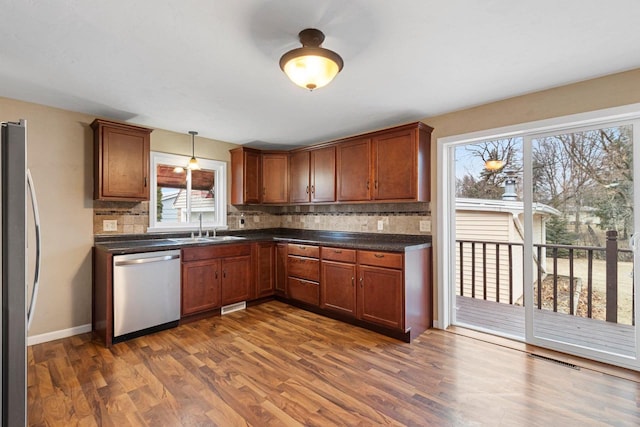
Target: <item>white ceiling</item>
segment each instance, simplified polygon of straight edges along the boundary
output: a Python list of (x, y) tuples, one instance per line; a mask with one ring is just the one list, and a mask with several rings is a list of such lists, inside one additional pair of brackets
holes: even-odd
[[(260, 147), (304, 145), (407, 122), (534, 91), (640, 67), (640, 0), (179, 0), (3, 0), (0, 15), (0, 96), (23, 100), (183, 133), (194, 129), (203, 137)], [(345, 61), (344, 69), (329, 86), (310, 92), (291, 84), (277, 64), (282, 53), (299, 46), (297, 32), (308, 27), (318, 28), (327, 35), (323, 46), (339, 53)]]

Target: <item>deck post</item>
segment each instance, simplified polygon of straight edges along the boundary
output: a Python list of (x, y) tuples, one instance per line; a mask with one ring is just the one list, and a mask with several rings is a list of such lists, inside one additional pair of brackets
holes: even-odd
[(617, 285), (618, 281), (617, 272), (618, 251), (617, 238), (617, 231), (613, 230), (606, 231), (606, 315), (606, 321), (617, 323)]

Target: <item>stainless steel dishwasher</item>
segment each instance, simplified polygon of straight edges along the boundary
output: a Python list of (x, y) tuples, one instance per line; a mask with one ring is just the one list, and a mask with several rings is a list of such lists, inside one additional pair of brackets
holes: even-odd
[(114, 343), (147, 333), (176, 326), (180, 317), (180, 250), (141, 253), (113, 256), (114, 267), (113, 276)]

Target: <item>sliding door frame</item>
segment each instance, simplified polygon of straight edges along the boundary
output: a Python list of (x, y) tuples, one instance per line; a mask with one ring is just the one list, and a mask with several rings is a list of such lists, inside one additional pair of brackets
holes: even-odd
[[(455, 323), (455, 262), (456, 258), (455, 235), (455, 163), (454, 152), (455, 146), (519, 136), (524, 139), (524, 163), (530, 165), (531, 138), (535, 135), (586, 127), (626, 121), (640, 120), (640, 103), (624, 106), (525, 123), (504, 127), (439, 138), (436, 145), (437, 174), (436, 205), (434, 222), (436, 231), (434, 242), (436, 266), (437, 300), (438, 319), (434, 319), (434, 327), (445, 329)], [(636, 357), (628, 360), (619, 357), (603, 358), (606, 362), (638, 370), (640, 366), (640, 343), (638, 331), (640, 327), (640, 314), (638, 308), (638, 298), (636, 298), (635, 316), (636, 330)], [(525, 259), (532, 259), (532, 214), (525, 209), (525, 221), (530, 225), (525, 228)], [(533, 309), (526, 311), (526, 341), (535, 345), (548, 346), (549, 343), (533, 339)], [(640, 174), (640, 153), (634, 149), (634, 155), (639, 154), (634, 161), (634, 181), (640, 185), (640, 180), (635, 180)], [(533, 278), (533, 267), (531, 263), (524, 262), (524, 277)], [(525, 205), (533, 199), (530, 186), (525, 185)], [(640, 206), (640, 189), (634, 186), (634, 206)], [(531, 182), (531, 167), (525, 167), (524, 182)], [(640, 142), (640, 130), (634, 126), (634, 146)], [(532, 288), (525, 285), (525, 298), (532, 300)], [(639, 267), (638, 256), (634, 256), (634, 271), (640, 271)], [(636, 225), (640, 216), (640, 208), (634, 210)], [(572, 348), (560, 346), (558, 350), (571, 352)], [(588, 351), (588, 357), (601, 355), (593, 355)]]

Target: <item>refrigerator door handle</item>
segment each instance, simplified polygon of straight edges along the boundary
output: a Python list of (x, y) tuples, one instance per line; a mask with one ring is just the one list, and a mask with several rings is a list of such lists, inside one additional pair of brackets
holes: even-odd
[(27, 313), (27, 330), (29, 330), (32, 321), (38, 293), (41, 269), (41, 250), (42, 246), (41, 244), (40, 221), (39, 213), (35, 189), (31, 173), (29, 169), (27, 169), (27, 186), (29, 190), (29, 194), (32, 204), (35, 228), (36, 251), (36, 255), (33, 290)]

